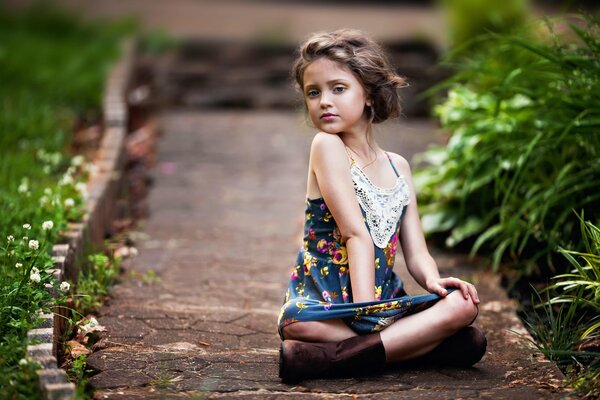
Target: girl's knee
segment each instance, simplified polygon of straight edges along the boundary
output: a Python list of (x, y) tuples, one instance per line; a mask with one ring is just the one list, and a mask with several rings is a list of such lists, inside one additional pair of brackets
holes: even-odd
[(448, 295), (446, 299), (449, 307), (448, 320), (449, 324), (454, 328), (459, 329), (472, 323), (478, 315), (478, 307), (469, 296), (469, 298), (465, 299), (460, 291), (456, 290)]
[(301, 340), (305, 340), (313, 335), (314, 331), (311, 322), (295, 322), (286, 326), (282, 329), (283, 333), (285, 339)]

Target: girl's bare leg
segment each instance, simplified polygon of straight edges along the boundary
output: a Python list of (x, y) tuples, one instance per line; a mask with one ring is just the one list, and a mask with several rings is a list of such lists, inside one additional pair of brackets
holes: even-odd
[(317, 321), (295, 322), (283, 328), (283, 334), (285, 339), (291, 339), (309, 342), (335, 342), (344, 340), (357, 335), (357, 333), (350, 328), (340, 319), (331, 319), (333, 320)]
[(464, 299), (462, 293), (458, 290), (449, 294), (429, 308), (425, 310), (400, 319), (381, 332), (381, 338), (385, 348), (387, 362), (397, 362), (414, 358), (425, 354), (431, 351), (445, 339), (464, 327), (469, 325), (477, 315), (478, 309), (471, 299)]
[[(381, 331), (381, 338), (385, 348), (387, 362), (397, 362), (417, 357), (430, 352), (445, 339), (464, 327), (469, 325), (477, 315), (478, 309), (471, 299), (465, 299), (458, 290), (451, 293), (427, 309), (400, 319), (385, 329)], [(335, 342), (344, 340), (358, 335), (340, 319), (323, 321), (296, 322), (282, 329), (285, 338), (310, 342)]]

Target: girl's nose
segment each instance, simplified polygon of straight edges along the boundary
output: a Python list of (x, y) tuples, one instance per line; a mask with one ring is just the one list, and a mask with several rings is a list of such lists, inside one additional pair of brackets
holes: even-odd
[(329, 97), (327, 94), (323, 93), (321, 96), (320, 101), (320, 106), (323, 108), (325, 108), (331, 105), (331, 102)]

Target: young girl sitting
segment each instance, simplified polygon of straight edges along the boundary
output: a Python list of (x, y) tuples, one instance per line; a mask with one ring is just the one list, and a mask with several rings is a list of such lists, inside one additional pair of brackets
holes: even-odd
[[(399, 115), (400, 107), (397, 89), (407, 84), (391, 68), (381, 48), (360, 31), (339, 30), (333, 32), (313, 35), (300, 48), (293, 74), (302, 93), (310, 119), (319, 131), (312, 140), (308, 176), (304, 244), (298, 254), (278, 321), (278, 330), (282, 340), (280, 351), (280, 376), (284, 382), (294, 382), (304, 378), (338, 376), (378, 370), (389, 364), (410, 360), (460, 366), (471, 366), (483, 357), (487, 341), (481, 331), (471, 326), (478, 313), (479, 297), (473, 285), (457, 278), (440, 278), (437, 266), (427, 249), (417, 210), (416, 198), (408, 162), (399, 155), (380, 149), (373, 136), (372, 125)], [(401, 244), (408, 271), (429, 294), (414, 296), (407, 295), (399, 278), (393, 271), (397, 243)]]

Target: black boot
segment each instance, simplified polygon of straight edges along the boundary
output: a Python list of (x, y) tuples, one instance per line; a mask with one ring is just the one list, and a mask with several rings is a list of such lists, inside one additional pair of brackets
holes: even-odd
[(447, 338), (439, 345), (430, 352), (412, 361), (419, 364), (434, 364), (450, 366), (469, 367), (480, 361), (485, 354), (487, 346), (487, 340), (482, 331), (472, 326), (468, 326), (460, 330), (451, 336)]
[(379, 332), (371, 334), (360, 335), (338, 342), (317, 343), (292, 340), (284, 340), (280, 346), (279, 375), (283, 382), (289, 383), (296, 382), (308, 378), (317, 378), (349, 376), (381, 370), (385, 367), (386, 361), (385, 352)]

